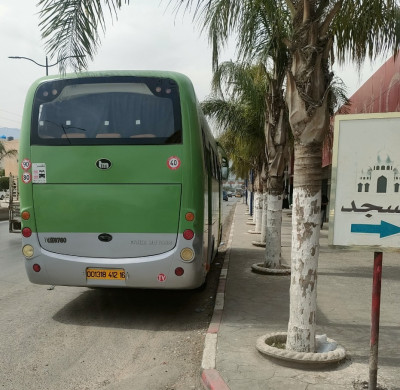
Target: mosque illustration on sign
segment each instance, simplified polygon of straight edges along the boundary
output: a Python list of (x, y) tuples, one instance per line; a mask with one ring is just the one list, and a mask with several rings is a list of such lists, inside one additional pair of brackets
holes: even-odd
[(400, 172), (399, 167), (394, 165), (394, 161), (386, 151), (379, 151), (377, 157), (376, 161), (371, 168), (371, 166), (366, 169), (362, 169), (357, 181), (357, 193), (392, 194), (399, 193), (400, 181)]

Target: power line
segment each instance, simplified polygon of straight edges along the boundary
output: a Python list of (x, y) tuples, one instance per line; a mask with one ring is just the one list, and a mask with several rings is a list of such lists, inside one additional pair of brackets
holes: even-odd
[(15, 115), (21, 118), (22, 118), (22, 115), (20, 114), (14, 113), (10, 111), (6, 110), (0, 108), (0, 111), (3, 111), (9, 114)]
[[(16, 120), (17, 119), (11, 119), (0, 116), (0, 120), (3, 121), (9, 122), (13, 122), (19, 125), (21, 124), (21, 122)], [(8, 127), (3, 125), (1, 126), (0, 127)]]

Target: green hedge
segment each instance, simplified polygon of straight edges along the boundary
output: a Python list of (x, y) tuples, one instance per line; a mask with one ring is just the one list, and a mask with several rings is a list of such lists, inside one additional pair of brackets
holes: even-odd
[(0, 190), (5, 190), (9, 189), (9, 177), (0, 177)]

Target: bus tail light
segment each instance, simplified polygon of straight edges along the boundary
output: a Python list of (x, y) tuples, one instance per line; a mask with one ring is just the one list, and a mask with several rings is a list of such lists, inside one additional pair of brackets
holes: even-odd
[(21, 214), (21, 218), (24, 220), (29, 220), (30, 216), (30, 213), (27, 211), (23, 211)]
[(31, 258), (34, 254), (34, 250), (32, 246), (30, 245), (25, 245), (22, 250), (23, 254), (26, 258)]
[(187, 240), (191, 240), (194, 236), (194, 232), (190, 229), (186, 229), (183, 233), (183, 237)]
[(36, 272), (40, 272), (41, 268), (39, 264), (34, 264), (33, 266), (33, 270)]
[(31, 236), (32, 232), (33, 231), (29, 228), (27, 227), (22, 229), (22, 233), (23, 237), (26, 237), (27, 238)]
[(185, 219), (188, 221), (193, 221), (195, 217), (194, 215), (195, 214), (191, 212), (187, 212), (185, 216)]
[(178, 276), (182, 276), (184, 273), (184, 269), (181, 267), (177, 267), (175, 270), (175, 274)]
[(190, 248), (185, 248), (183, 249), (182, 250), (180, 254), (181, 258), (181, 259), (185, 261), (189, 261), (193, 260), (194, 256), (194, 251)]

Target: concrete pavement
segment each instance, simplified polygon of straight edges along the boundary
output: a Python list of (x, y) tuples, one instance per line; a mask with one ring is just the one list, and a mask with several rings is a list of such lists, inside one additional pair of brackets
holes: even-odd
[[(255, 347), (257, 339), (267, 333), (287, 331), (289, 315), (289, 298), (290, 276), (273, 276), (256, 274), (251, 271), (251, 264), (263, 262), (264, 249), (252, 245), (255, 236), (248, 233), (247, 205), (238, 202), (231, 230), (230, 241), (221, 275), (214, 315), (207, 333), (202, 365), (202, 380), (205, 388), (216, 390), (255, 390), (259, 389), (286, 390), (327, 390), (364, 389), (369, 376), (370, 324), (373, 260), (373, 252), (356, 252), (328, 248), (328, 223), (321, 232), (318, 280), (318, 294), (317, 333), (327, 335), (345, 348), (348, 356), (342, 362), (328, 367), (311, 367), (303, 369), (274, 361), (259, 353)], [(400, 258), (399, 253), (383, 253), (383, 262), (378, 371), (378, 389), (400, 389)], [(284, 264), (290, 264), (291, 241), (291, 210), (284, 210), (282, 226), (282, 258)]]

